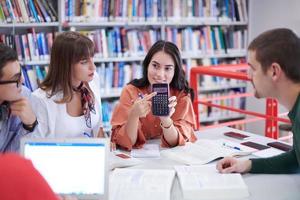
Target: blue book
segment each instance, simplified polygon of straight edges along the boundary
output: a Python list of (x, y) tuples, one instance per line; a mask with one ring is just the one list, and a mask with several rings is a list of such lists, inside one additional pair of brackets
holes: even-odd
[(28, 2), (30, 10), (31, 10), (36, 22), (41, 22), (39, 18), (36, 10), (34, 4), (32, 0), (28, 0)]
[(27, 66), (23, 66), (21, 67), (25, 83), (24, 83), (26, 87), (32, 91), (33, 91), (30, 81), (28, 75), (27, 70)]
[(161, 18), (162, 16), (162, 1), (161, 0), (157, 0), (157, 4), (158, 14), (158, 18)]
[(125, 62), (124, 64), (124, 62), (120, 62), (119, 65), (118, 80), (118, 87), (122, 87), (125, 85), (124, 81), (124, 76), (125, 76), (124, 72), (125, 74), (124, 69)]
[(44, 56), (44, 54), (42, 44), (41, 37), (41, 33), (38, 33), (37, 36), (37, 44), (38, 48), (39, 56)]

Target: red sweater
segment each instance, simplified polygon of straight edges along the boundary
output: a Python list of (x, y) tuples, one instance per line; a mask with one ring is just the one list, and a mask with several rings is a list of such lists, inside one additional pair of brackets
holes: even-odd
[(5, 154), (0, 154), (0, 199), (15, 200), (56, 200), (58, 199), (48, 184), (45, 180), (36, 169), (32, 165), (31, 161), (27, 160), (16, 154), (10, 153)]

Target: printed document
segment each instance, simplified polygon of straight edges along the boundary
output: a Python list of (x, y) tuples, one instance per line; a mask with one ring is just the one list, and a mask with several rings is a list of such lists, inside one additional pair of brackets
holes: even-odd
[(174, 167), (177, 173), (184, 198), (185, 199), (236, 199), (245, 198), (249, 196), (248, 188), (243, 180), (241, 175), (236, 173), (232, 174), (221, 174), (216, 170), (216, 166), (212, 164), (207, 165), (195, 166), (176, 166)]
[(173, 182), (175, 175), (175, 170), (150, 169), (136, 169), (116, 168), (113, 172), (110, 184), (110, 199), (113, 200), (170, 200), (170, 195)]
[(144, 148), (138, 149), (132, 149), (131, 154), (132, 157), (139, 158), (159, 158), (160, 156), (159, 145), (157, 144), (146, 144), (142, 147)]

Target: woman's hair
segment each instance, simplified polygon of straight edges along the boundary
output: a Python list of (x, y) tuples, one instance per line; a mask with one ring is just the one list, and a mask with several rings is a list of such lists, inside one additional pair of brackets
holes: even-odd
[(131, 84), (139, 88), (141, 88), (146, 87), (150, 85), (147, 74), (148, 74), (148, 67), (150, 63), (153, 56), (158, 52), (162, 51), (167, 54), (171, 56), (173, 60), (175, 65), (175, 69), (174, 76), (170, 84), (170, 87), (176, 90), (181, 91), (183, 90), (186, 93), (191, 95), (192, 102), (194, 97), (194, 93), (192, 89), (190, 88), (188, 83), (185, 77), (185, 73), (182, 67), (182, 61), (181, 57), (180, 52), (176, 45), (172, 43), (167, 41), (159, 40), (151, 47), (146, 56), (143, 62), (143, 77), (139, 79), (135, 79), (130, 82), (129, 84)]
[(55, 38), (51, 51), (51, 55), (49, 67), (49, 70), (45, 79), (41, 84), (41, 88), (47, 92), (49, 98), (61, 91), (63, 95), (61, 102), (68, 102), (72, 99), (73, 95), (72, 89), (73, 87), (72, 83), (73, 65), (77, 63), (81, 60), (86, 59), (93, 57), (94, 53), (94, 45), (92, 41), (87, 37), (77, 32), (64, 32), (60, 34)]

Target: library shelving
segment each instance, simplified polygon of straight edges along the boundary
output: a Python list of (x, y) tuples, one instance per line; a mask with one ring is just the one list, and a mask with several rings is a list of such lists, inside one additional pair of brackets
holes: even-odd
[[(108, 130), (111, 113), (124, 85), (132, 79), (141, 77), (142, 69), (142, 61), (148, 50), (154, 42), (160, 39), (164, 39), (174, 42), (181, 50), (185, 70), (188, 78), (190, 69), (192, 66), (242, 62), (246, 55), (248, 20), (248, 0), (92, 0), (79, 1), (75, 0), (54, 0), (50, 1), (42, 0), (7, 0), (0, 3), (0, 42), (5, 42), (17, 50), (21, 64), (23, 65), (25, 80), (27, 75), (29, 87), (33, 90), (38, 86), (38, 82), (42, 80), (46, 73), (52, 43), (56, 33), (67, 30), (74, 30), (79, 31), (91, 38), (95, 44), (95, 54), (94, 61), (101, 79), (101, 86), (103, 118)], [(202, 84), (202, 89), (209, 95), (220, 92), (226, 92), (235, 91), (239, 88), (245, 88), (244, 85), (224, 85), (212, 82), (215, 86)], [(208, 116), (207, 121), (214, 121), (233, 118), (229, 115)]]

